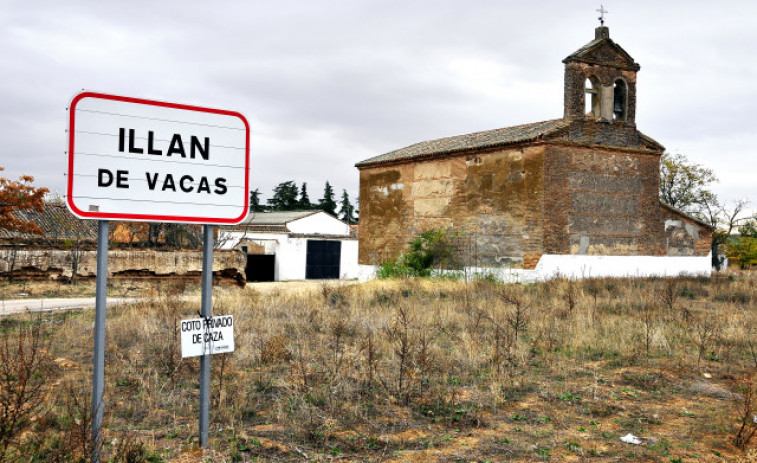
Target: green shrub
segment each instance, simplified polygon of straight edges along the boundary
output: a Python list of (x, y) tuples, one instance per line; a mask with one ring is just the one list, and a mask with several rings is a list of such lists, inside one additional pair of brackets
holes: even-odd
[(440, 229), (432, 229), (420, 234), (410, 242), (408, 251), (399, 255), (396, 259), (385, 262), (377, 269), (377, 278), (392, 278), (429, 277), (432, 273), (432, 267), (436, 266), (448, 268), (452, 266), (454, 250), (453, 240), (458, 234)]
[(410, 277), (414, 276), (409, 268), (401, 264), (397, 261), (388, 261), (379, 266), (376, 273), (377, 278), (383, 279), (392, 278), (403, 278)]

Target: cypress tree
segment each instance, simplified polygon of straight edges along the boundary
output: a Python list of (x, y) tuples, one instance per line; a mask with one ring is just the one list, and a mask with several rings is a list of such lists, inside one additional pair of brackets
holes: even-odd
[(300, 195), (298, 203), (298, 208), (302, 210), (308, 210), (313, 208), (313, 206), (309, 199), (307, 191), (307, 183), (303, 182), (300, 189)]
[(250, 212), (261, 212), (264, 208), (260, 204), (260, 194), (259, 189), (255, 188), (257, 189), (250, 191)]
[(323, 198), (320, 199), (318, 204), (320, 209), (328, 213), (336, 216), (336, 209), (337, 205), (334, 199), (334, 193), (332, 188), (328, 181), (326, 181), (324, 191)]
[(344, 188), (340, 203), (339, 218), (346, 223), (352, 225), (358, 222), (354, 216), (354, 206), (351, 205), (347, 191)]

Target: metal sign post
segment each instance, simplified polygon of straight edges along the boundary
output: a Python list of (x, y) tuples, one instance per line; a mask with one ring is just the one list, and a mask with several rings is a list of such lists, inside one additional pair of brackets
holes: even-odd
[(92, 445), (91, 462), (97, 463), (101, 461), (100, 454), (103, 438), (102, 428), (103, 416), (104, 371), (105, 349), (105, 329), (107, 300), (106, 296), (108, 268), (108, 244), (109, 222), (101, 219), (98, 223), (97, 257), (95, 322), (94, 331), (94, 350), (92, 406), (91, 410), (92, 422)]
[[(203, 245), (202, 264), (201, 315), (204, 320), (208, 320), (212, 315), (212, 283), (213, 249), (213, 233), (214, 227), (211, 225), (204, 225), (203, 230), (204, 234)], [(208, 428), (209, 416), (209, 394), (210, 372), (211, 357), (209, 352), (205, 352), (200, 358), (200, 399), (199, 422), (199, 441), (200, 447), (207, 447), (209, 434)]]

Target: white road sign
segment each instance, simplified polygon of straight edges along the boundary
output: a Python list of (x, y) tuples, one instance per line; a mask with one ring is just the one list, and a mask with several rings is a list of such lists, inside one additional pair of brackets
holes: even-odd
[(227, 315), (223, 316), (214, 316), (207, 320), (202, 318), (183, 320), (180, 323), (182, 358), (198, 356), (209, 354), (229, 353), (234, 351), (233, 315)]
[(247, 216), (249, 203), (249, 126), (244, 116), (236, 112), (87, 92), (77, 94), (70, 105), (67, 198), (69, 209), (77, 216), (90, 219), (223, 224), (239, 223)]

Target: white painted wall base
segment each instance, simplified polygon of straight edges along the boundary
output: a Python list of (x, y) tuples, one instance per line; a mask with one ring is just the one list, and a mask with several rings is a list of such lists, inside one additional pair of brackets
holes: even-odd
[[(710, 255), (702, 257), (640, 256), (555, 255), (543, 255), (534, 270), (503, 268), (490, 268), (466, 267), (464, 274), (468, 278), (491, 276), (503, 282), (524, 283), (560, 278), (571, 278), (576, 279), (606, 277), (665, 277), (688, 276), (710, 276), (712, 272)], [(377, 266), (359, 265), (359, 280), (364, 282), (375, 277)]]
[(557, 277), (578, 278), (607, 277), (655, 277), (696, 276), (710, 276), (712, 272), (711, 254), (706, 256), (685, 256), (681, 257), (667, 256), (607, 256), (585, 255), (543, 255), (535, 270), (539, 275), (540, 279), (549, 279)]
[(379, 266), (370, 265), (366, 265), (358, 264), (357, 280), (361, 282), (365, 282), (376, 278), (376, 271)]

